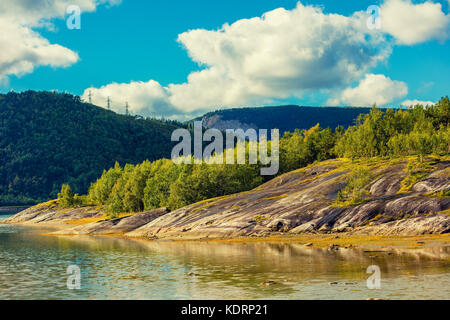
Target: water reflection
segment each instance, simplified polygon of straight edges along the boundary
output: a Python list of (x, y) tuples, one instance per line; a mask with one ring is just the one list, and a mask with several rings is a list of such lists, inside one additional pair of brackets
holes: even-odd
[[(111, 237), (53, 237), (39, 235), (35, 229), (0, 224), (0, 299), (215, 299), (365, 299), (369, 297), (410, 299), (450, 299), (450, 247), (425, 248), (420, 251), (406, 252), (399, 251), (383, 252), (368, 252), (363, 250), (347, 249), (332, 251), (306, 248), (301, 244), (257, 243), (154, 242)], [(82, 274), (82, 290), (68, 290), (66, 286), (66, 268), (73, 263), (81, 267)], [(367, 267), (373, 264), (378, 265), (382, 272), (382, 289), (370, 290), (366, 287)], [(272, 280), (275, 285), (261, 285)]]

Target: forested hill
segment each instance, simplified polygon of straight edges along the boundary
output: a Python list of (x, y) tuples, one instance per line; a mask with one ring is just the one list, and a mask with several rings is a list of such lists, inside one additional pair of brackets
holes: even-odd
[(202, 118), (205, 126), (210, 128), (225, 129), (235, 129), (239, 128), (246, 129), (250, 128), (259, 129), (273, 129), (278, 128), (281, 133), (289, 131), (292, 132), (296, 129), (308, 129), (319, 123), (322, 128), (329, 127), (333, 129), (339, 126), (347, 127), (354, 124), (354, 120), (361, 114), (368, 114), (371, 108), (331, 107), (304, 107), (291, 105), (289, 106), (249, 108), (240, 108), (221, 110), (205, 114)]
[(103, 170), (113, 166), (116, 161), (122, 164), (129, 163), (139, 163), (147, 159), (154, 160), (170, 156), (172, 145), (170, 138), (172, 131), (177, 128), (177, 124), (136, 118), (132, 116), (119, 115), (115, 113), (93, 105), (81, 102), (79, 97), (67, 94), (28, 91), (21, 93), (10, 93), (0, 96), (0, 205), (19, 204), (30, 203), (56, 197), (62, 183), (69, 183), (76, 192), (85, 193), (91, 183), (102, 174)]

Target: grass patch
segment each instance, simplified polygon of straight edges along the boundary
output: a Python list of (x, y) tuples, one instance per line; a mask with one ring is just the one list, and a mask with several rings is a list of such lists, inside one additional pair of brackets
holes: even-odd
[(450, 197), (450, 190), (442, 190), (440, 191), (435, 192), (427, 194), (425, 195), (427, 196), (437, 198), (445, 198)]
[(410, 192), (414, 185), (427, 177), (434, 168), (433, 166), (437, 160), (433, 159), (430, 161), (422, 163), (416, 160), (410, 160), (405, 170), (409, 174), (401, 181), (401, 187), (398, 193), (406, 193)]
[(56, 200), (51, 200), (46, 202), (40, 203), (34, 206), (34, 208), (37, 208), (48, 209), (53, 206), (57, 205), (57, 200), (55, 199)]
[(265, 201), (263, 200), (274, 200), (283, 199), (289, 196), (289, 194), (282, 194), (282, 195), (270, 197), (261, 199), (261, 200)]
[(443, 211), (437, 212), (436, 214), (442, 215), (446, 215), (450, 216), (450, 208), (448, 209), (447, 209)]
[(259, 216), (255, 216), (254, 219), (257, 223), (270, 219), (267, 217), (266, 217), (258, 215)]
[(382, 217), (383, 219), (383, 215), (381, 214), (376, 215), (374, 218), (373, 218), (367, 221), (367, 224), (370, 224), (371, 222), (375, 222), (381, 219)]
[(85, 225), (91, 223), (97, 222), (102, 220), (106, 220), (108, 218), (105, 216), (100, 216), (102, 217), (98, 217), (84, 218), (71, 220), (65, 221), (65, 224), (74, 225), (76, 226), (81, 225)]
[(373, 179), (372, 173), (366, 168), (362, 166), (357, 166), (349, 173), (345, 182), (346, 183), (346, 187), (338, 192), (336, 200), (334, 204), (341, 207), (348, 206), (358, 205), (363, 203), (369, 200), (365, 198), (369, 193), (367, 187)]

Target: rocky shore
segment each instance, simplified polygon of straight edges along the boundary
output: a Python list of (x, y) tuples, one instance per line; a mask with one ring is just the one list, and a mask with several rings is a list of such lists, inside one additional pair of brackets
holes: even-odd
[(31, 206), (2, 206), (4, 207), (0, 207), (0, 214), (3, 214), (11, 212), (17, 212), (22, 211), (30, 207)]
[[(98, 235), (112, 234), (151, 239), (176, 239), (185, 240), (208, 239), (230, 239), (243, 237), (260, 238), (278, 236), (315, 235), (327, 235), (334, 234), (354, 236), (373, 235), (396, 236), (438, 235), (450, 233), (450, 197), (446, 195), (450, 187), (450, 160), (438, 159), (434, 161), (423, 178), (415, 182), (409, 190), (402, 190), (402, 182), (408, 174), (406, 168), (408, 160), (381, 160), (355, 163), (349, 160), (338, 159), (322, 162), (278, 177), (251, 191), (204, 201), (170, 212), (163, 208), (136, 214), (127, 215), (114, 219), (106, 219), (104, 207), (89, 207), (62, 209), (54, 202), (37, 205), (21, 212), (5, 221), (5, 223), (56, 227), (54, 234), (67, 235)], [(364, 165), (372, 173), (372, 181), (367, 185), (368, 195), (361, 204), (347, 206), (336, 204), (337, 193), (345, 186), (346, 177), (355, 165)]]

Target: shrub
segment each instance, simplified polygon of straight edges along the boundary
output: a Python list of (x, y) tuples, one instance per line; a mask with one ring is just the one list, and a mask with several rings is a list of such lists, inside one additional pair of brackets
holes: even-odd
[(364, 196), (369, 194), (367, 187), (373, 178), (372, 174), (368, 169), (361, 167), (357, 167), (351, 171), (346, 180), (346, 187), (338, 192), (336, 203), (339, 205), (354, 205), (362, 203), (364, 200)]
[(60, 194), (59, 192), (58, 195), (58, 205), (63, 208), (65, 208), (72, 207), (74, 203), (74, 195), (69, 185), (65, 184), (63, 184), (61, 188)]

